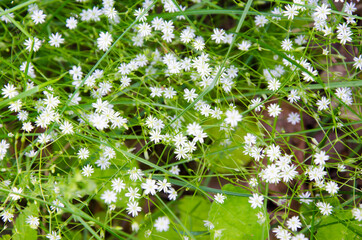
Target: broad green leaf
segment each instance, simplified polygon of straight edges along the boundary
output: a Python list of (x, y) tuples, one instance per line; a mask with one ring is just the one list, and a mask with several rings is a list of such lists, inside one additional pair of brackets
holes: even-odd
[[(259, 136), (260, 132), (256, 124), (248, 122), (243, 122), (236, 128), (234, 132), (229, 136), (223, 131), (220, 130), (219, 126), (208, 129), (205, 131), (214, 141), (211, 147), (206, 150), (205, 154), (205, 158), (213, 169), (218, 172), (228, 172), (233, 171), (236, 169), (240, 170), (240, 167), (247, 165), (251, 161), (251, 157), (245, 154), (244, 153), (244, 146), (243, 148), (244, 137), (247, 133), (251, 133)], [(217, 126), (217, 122), (213, 120), (206, 123)], [(230, 141), (230, 144), (224, 145), (225, 141)]]
[[(209, 214), (209, 220), (214, 226), (214, 230), (211, 230), (212, 234), (210, 239), (214, 239), (215, 230), (222, 230), (221, 237), (218, 239), (229, 240), (233, 240), (267, 239), (269, 227), (267, 221), (259, 224), (257, 214), (262, 209), (253, 209), (247, 199), (249, 198), (237, 196), (228, 195), (223, 204), (213, 201)], [(249, 192), (239, 187), (227, 183), (221, 190), (245, 193), (249, 193)], [(264, 219), (268, 219), (267, 215)]]
[(208, 214), (211, 205), (210, 201), (200, 196), (186, 196), (179, 200), (178, 210), (180, 214), (180, 219), (184, 224), (190, 231), (192, 234), (196, 235), (197, 239), (208, 239), (206, 231), (207, 231), (203, 221), (208, 219)]
[[(193, 235), (195, 239), (205, 240), (209, 239), (209, 235), (203, 221), (208, 219), (208, 213), (211, 205), (210, 201), (200, 196), (186, 196), (181, 199), (174, 205), (172, 207), (182, 223)], [(182, 227), (178, 225), (174, 225), (171, 223), (168, 231), (164, 232), (157, 232), (155, 228), (151, 225), (151, 221), (148, 221), (144, 227), (138, 235), (140, 239), (160, 239), (177, 240), (182, 239), (182, 236), (189, 236), (185, 233), (181, 231)], [(152, 223), (154, 223), (157, 218), (164, 215), (161, 211), (156, 211), (152, 216), (153, 220)], [(145, 234), (148, 229), (151, 229), (152, 231), (149, 237), (145, 237)], [(179, 231), (175, 230), (178, 229)]]
[(11, 238), (11, 236), (7, 234), (7, 235), (2, 236), (0, 239), (3, 240), (10, 240)]
[(36, 240), (37, 238), (37, 230), (30, 228), (29, 224), (26, 223), (26, 221), (27, 217), (31, 215), (35, 217), (38, 215), (37, 212), (37, 206), (34, 204), (29, 204), (16, 219), (15, 221), (15, 225), (13, 231), (13, 238), (11, 239), (18, 240)]
[(355, 240), (362, 239), (362, 230), (360, 226), (357, 221), (353, 219), (351, 211), (341, 210), (322, 219), (322, 220), (319, 224), (316, 235), (316, 239), (332, 239), (331, 236), (333, 236), (333, 239), (346, 240), (354, 239)]

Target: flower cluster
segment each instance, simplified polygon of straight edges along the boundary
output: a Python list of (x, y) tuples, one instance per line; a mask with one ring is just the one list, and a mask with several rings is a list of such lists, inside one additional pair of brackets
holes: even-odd
[[(51, 240), (73, 235), (73, 224), (84, 227), (87, 237), (100, 238), (91, 222), (116, 236), (121, 230), (115, 226), (121, 222), (139, 236), (165, 238), (171, 233), (186, 239), (206, 228), (212, 239), (230, 239), (230, 230), (216, 217), (229, 215), (234, 195), (247, 197), (242, 208), (251, 210), (256, 220), (248, 225), (275, 225), (271, 232), (278, 239), (309, 239), (309, 223), (327, 227), (330, 214), (350, 214), (356, 223), (362, 220), (360, 200), (342, 196), (349, 191), (355, 196), (359, 186), (351, 179), (360, 177), (360, 96), (362, 60), (356, 3), (343, 1), (341, 11), (330, 2), (314, 0), (297, 0), (279, 3), (269, 10), (251, 2), (239, 4), (245, 14), (239, 15), (234, 8), (224, 9), (195, 0), (182, 5), (170, 0), (131, 2), (77, 0), (72, 2), (29, 2), (0, 9), (2, 26), (5, 31), (1, 44), (0, 53), (5, 61), (0, 88), (0, 162), (2, 171), (0, 189), (2, 208), (0, 214), (2, 221), (18, 235), (18, 225), (26, 224), (34, 233)], [(243, 194), (222, 190), (224, 181), (249, 191)], [(214, 219), (203, 214), (205, 207), (218, 212)], [(188, 195), (200, 197), (201, 205), (186, 199)], [(226, 22), (213, 14), (233, 16)], [(200, 217), (186, 211), (190, 206)], [(298, 201), (303, 207), (294, 207), (293, 200)], [(108, 211), (100, 219), (98, 211)]]

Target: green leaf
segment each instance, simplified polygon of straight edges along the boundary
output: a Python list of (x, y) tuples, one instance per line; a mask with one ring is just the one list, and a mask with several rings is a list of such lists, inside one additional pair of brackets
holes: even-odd
[[(205, 154), (205, 158), (209, 163), (211, 168), (216, 171), (222, 173), (233, 171), (236, 169), (241, 170), (239, 166), (244, 166), (248, 164), (251, 160), (250, 156), (244, 154), (244, 148), (242, 143), (244, 142), (244, 137), (247, 133), (251, 133), (256, 135), (260, 135), (260, 132), (255, 122), (244, 122), (237, 127), (230, 137), (225, 131), (221, 131), (218, 124), (217, 124), (216, 120), (211, 120), (206, 123), (217, 127), (210, 128), (204, 131), (211, 137), (215, 140), (211, 147), (206, 150)], [(231, 142), (228, 146), (224, 146), (223, 143), (226, 140), (231, 140)]]
[(15, 221), (15, 225), (13, 231), (13, 238), (11, 239), (18, 240), (36, 240), (37, 238), (37, 230), (30, 228), (29, 224), (26, 223), (26, 221), (27, 217), (31, 215), (35, 216), (39, 215), (37, 213), (37, 206), (34, 204), (29, 204), (16, 219)]
[[(172, 206), (179, 218), (181, 223), (191, 232), (195, 239), (202, 240), (209, 239), (209, 234), (204, 226), (203, 220), (208, 220), (208, 214), (211, 205), (210, 201), (200, 196), (185, 196)], [(182, 239), (182, 236), (189, 236), (178, 223), (171, 223), (168, 231), (164, 232), (158, 232), (152, 225), (158, 217), (166, 215), (160, 211), (155, 211), (152, 215), (153, 222), (149, 221), (143, 226), (143, 229), (139, 232), (138, 237), (141, 239), (160, 239), (177, 240)], [(152, 230), (150, 237), (145, 237), (146, 230)], [(172, 219), (169, 215), (170, 220), (172, 221)]]
[[(214, 224), (215, 228), (211, 231), (213, 234), (215, 230), (222, 230), (222, 234), (220, 239), (227, 240), (232, 240), (236, 239), (240, 240), (247, 239), (267, 239), (269, 227), (267, 222), (259, 223), (258, 220), (257, 214), (261, 209), (253, 209), (247, 199), (249, 198), (237, 196), (228, 195), (223, 204), (213, 201), (209, 214), (209, 221)], [(227, 183), (221, 190), (243, 193), (249, 193), (249, 192), (239, 187)], [(214, 233), (210, 239), (214, 239)], [(264, 219), (269, 219), (266, 215)]]
[(180, 213), (180, 219), (189, 230), (196, 235), (199, 233), (201, 234), (207, 230), (204, 225), (203, 221), (208, 219), (208, 214), (211, 205), (210, 201), (200, 196), (184, 196), (179, 202), (178, 209)]
[(323, 218), (318, 227), (316, 235), (316, 239), (330, 239), (331, 235), (335, 239), (346, 240), (353, 239), (355, 240), (362, 239), (362, 230), (357, 221), (353, 219), (351, 211), (340, 210), (334, 214)]

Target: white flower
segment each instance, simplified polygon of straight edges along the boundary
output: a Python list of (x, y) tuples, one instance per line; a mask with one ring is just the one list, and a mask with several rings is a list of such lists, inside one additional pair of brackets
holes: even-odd
[(292, 112), (288, 114), (287, 122), (292, 123), (290, 124), (295, 125), (300, 122), (300, 117), (299, 113), (295, 112)]
[(163, 181), (159, 180), (158, 180), (157, 184), (158, 186), (157, 190), (160, 192), (162, 191), (166, 193), (170, 190), (168, 189), (171, 188), (171, 183), (168, 182), (167, 179), (163, 179)]
[(355, 57), (353, 58), (354, 64), (353, 62), (353, 66), (360, 70), (362, 70), (362, 55), (359, 55), (358, 59), (357, 57)]
[(61, 238), (60, 233), (59, 235), (56, 231), (52, 231), (52, 232), (46, 235), (46, 239), (47, 238), (50, 240), (60, 240)]
[(127, 203), (127, 208), (125, 209), (129, 212), (127, 213), (133, 216), (131, 217), (134, 217), (138, 215), (138, 211), (139, 213), (142, 209), (143, 208), (139, 207), (139, 203), (134, 201), (132, 203), (131, 201)]
[(186, 88), (184, 90), (184, 97), (186, 101), (187, 99), (187, 102), (193, 102), (196, 98), (199, 95), (195, 93), (195, 89), (192, 89), (190, 90)]
[(163, 21), (162, 28), (161, 30), (164, 34), (169, 33), (173, 33), (174, 28), (173, 21), (171, 20), (167, 21)]
[(288, 182), (294, 179), (295, 177), (298, 173), (299, 172), (295, 171), (296, 167), (292, 164), (293, 165), (287, 165), (282, 169), (281, 170), (280, 175), (283, 179), (284, 182)]
[(97, 166), (98, 167), (102, 170), (108, 169), (111, 164), (111, 163), (108, 158), (102, 156), (102, 157), (99, 158), (95, 163)]
[(26, 48), (30, 53), (32, 49), (34, 52), (38, 51), (41, 46), (42, 42), (36, 37), (33, 37), (34, 41), (34, 45), (33, 42), (32, 38), (30, 38), (26, 40), (25, 41), (24, 46), (25, 44)]
[(267, 109), (268, 109), (268, 112), (271, 117), (276, 117), (280, 114), (282, 110), (279, 106), (278, 104), (274, 103), (272, 104), (270, 104)]
[(259, 112), (263, 106), (263, 104), (261, 102), (261, 98), (257, 97), (259, 98), (252, 99), (251, 102), (251, 103), (248, 108), (251, 109), (249, 108), (254, 108), (256, 112)]
[(344, 43), (352, 41), (351, 37), (353, 34), (350, 27), (348, 27), (347, 23), (341, 23), (337, 25), (337, 30), (338, 36), (337, 34), (337, 39), (339, 39), (341, 44), (346, 44)]
[(2, 212), (1, 216), (4, 223), (6, 223), (8, 220), (8, 222), (12, 222), (14, 215), (8, 210), (6, 210)]
[(294, 89), (293, 89), (288, 96), (288, 101), (291, 103), (298, 102), (296, 101), (300, 100), (300, 98), (298, 90)]
[(87, 165), (82, 168), (82, 175), (88, 177), (92, 175), (94, 171), (93, 167), (89, 164)]
[(293, 48), (292, 42), (291, 40), (287, 38), (288, 39), (284, 39), (282, 42), (281, 46), (283, 50), (288, 51), (292, 50)]
[(291, 218), (287, 220), (287, 227), (293, 231), (297, 231), (298, 228), (301, 228), (302, 225), (300, 221), (298, 216), (295, 216), (291, 217)]
[[(351, 105), (353, 102), (353, 100), (351, 88), (345, 87), (340, 87), (342, 88), (337, 88), (335, 92), (336, 96), (342, 100), (346, 105)], [(362, 64), (362, 61), (361, 62)]]
[(107, 190), (101, 195), (101, 199), (104, 200), (105, 203), (108, 204), (112, 204), (110, 203), (115, 202), (117, 201), (116, 192), (108, 190)]
[(148, 13), (146, 13), (144, 8), (140, 8), (136, 10), (135, 11), (134, 15), (136, 16), (138, 21), (145, 22), (147, 19)]
[(106, 15), (110, 20), (114, 20), (117, 19), (118, 15), (116, 14), (118, 14), (115, 8), (111, 7), (106, 7), (106, 6), (102, 9), (105, 16)]
[(250, 156), (254, 158), (254, 160), (258, 162), (262, 159), (264, 158), (264, 150), (261, 148), (259, 148), (255, 146), (253, 146), (251, 150)]
[(73, 80), (79, 80), (81, 79), (83, 74), (82, 70), (80, 66), (72, 66), (72, 68), (73, 69), (69, 70), (69, 74), (72, 75)]
[[(8, 13), (0, 17), (0, 19), (6, 23), (10, 23), (11, 22), (11, 18), (12, 20), (15, 16), (13, 12), (9, 12), (11, 13)], [(5, 11), (9, 10), (7, 9), (7, 8), (3, 10)]]
[(35, 24), (44, 23), (45, 21), (46, 16), (42, 10), (36, 10), (32, 13), (31, 17)]
[(204, 49), (205, 45), (204, 39), (200, 36), (198, 36), (198, 38), (197, 36), (192, 44), (195, 49), (201, 51)]
[(276, 184), (280, 182), (282, 176), (281, 176), (279, 167), (276, 166), (276, 164), (270, 164), (272, 165), (268, 165), (266, 169), (261, 171), (261, 173), (259, 173), (259, 176), (268, 183), (271, 183)]
[(143, 22), (145, 23), (142, 23), (137, 26), (139, 34), (143, 37), (145, 37), (151, 35), (151, 31), (152, 31), (151, 27), (147, 22)]
[(26, 223), (29, 224), (32, 229), (37, 229), (39, 225), (39, 218), (37, 217), (35, 217), (31, 215), (27, 217)]
[(26, 110), (23, 110), (19, 111), (19, 112), (17, 116), (19, 120), (23, 122), (27, 120), (29, 115), (29, 112), (25, 111)]
[(142, 183), (141, 186), (142, 189), (144, 189), (144, 194), (148, 195), (149, 194), (154, 195), (156, 194), (157, 184), (156, 186), (156, 181), (151, 179), (146, 179), (146, 183)]
[(331, 181), (325, 184), (326, 191), (330, 194), (333, 195), (337, 193), (339, 189), (338, 184), (333, 181)]
[(22, 130), (29, 132), (32, 131), (33, 127), (34, 128), (31, 122), (25, 122), (24, 124), (23, 122)]
[(3, 86), (5, 87), (2, 90), (2, 94), (4, 97), (5, 98), (12, 98), (16, 96), (17, 94), (18, 96), (18, 91), (17, 91), (15, 86), (13, 84), (7, 83), (9, 84)]
[(181, 41), (186, 44), (190, 42), (194, 39), (195, 35), (195, 31), (188, 26), (186, 29), (182, 30), (180, 37)]
[(323, 215), (330, 215), (332, 211), (332, 207), (329, 203), (319, 202), (316, 205), (319, 209)]
[(256, 136), (253, 134), (249, 133), (248, 132), (246, 136), (244, 136), (244, 143), (248, 145), (252, 145), (256, 144)]
[(305, 35), (298, 35), (294, 40), (296, 44), (300, 45), (300, 46), (308, 42), (307, 41), (307, 40)]
[(211, 39), (215, 41), (218, 45), (221, 41), (222, 43), (225, 39), (225, 31), (222, 29), (215, 28), (213, 31), (214, 32), (211, 36)]
[(298, 7), (296, 5), (292, 4), (292, 5), (289, 4), (285, 6), (285, 9), (287, 9), (283, 11), (283, 15), (289, 17), (287, 18), (293, 20), (295, 16), (297, 16), (299, 14)]
[(261, 207), (263, 204), (264, 197), (263, 196), (256, 193), (253, 193), (253, 196), (249, 197), (249, 198), (248, 202), (251, 203), (251, 207), (254, 209), (258, 207)]
[(214, 224), (211, 222), (207, 220), (203, 220), (204, 224), (204, 226), (208, 228), (208, 230), (210, 230), (214, 229)]
[(166, 231), (168, 231), (170, 222), (168, 217), (166, 216), (161, 217), (157, 218), (154, 224), (154, 228), (155, 227), (157, 231), (161, 232)]
[(53, 201), (51, 206), (50, 207), (50, 208), (52, 211), (57, 210), (55, 211), (60, 212), (64, 206), (64, 204), (59, 201), (61, 200), (57, 199)]
[(165, 89), (163, 93), (165, 98), (170, 99), (172, 99), (175, 95), (176, 97), (177, 92), (175, 91), (174, 91), (173, 87), (169, 87)]
[(130, 179), (133, 181), (140, 180), (143, 178), (141, 177), (145, 175), (144, 174), (141, 170), (136, 168), (137, 167), (132, 168), (134, 169), (128, 170), (128, 174), (130, 174)]
[(278, 80), (274, 78), (270, 79), (268, 81), (268, 89), (272, 91), (276, 91), (280, 88), (281, 84), (280, 84), (279, 80)]
[(215, 195), (214, 196), (215, 201), (221, 204), (225, 202), (224, 201), (226, 198), (226, 196), (222, 194), (218, 193)]
[(90, 153), (88, 149), (86, 148), (81, 148), (78, 152), (77, 154), (80, 159), (84, 160), (88, 158), (89, 157), (89, 153)]
[(108, 50), (108, 49), (111, 45), (113, 41), (112, 36), (112, 35), (107, 32), (106, 33), (102, 32), (101, 32), (98, 39), (97, 40), (98, 47), (99, 49), (104, 51)]
[(66, 27), (70, 29), (72, 29), (76, 28), (78, 21), (73, 17), (71, 17), (67, 19), (66, 22)]
[(196, 142), (204, 143), (204, 138), (207, 138), (207, 134), (202, 131), (198, 131), (200, 132), (196, 132), (195, 136), (193, 140), (193, 142), (197, 143)]
[(316, 102), (317, 107), (318, 105), (318, 110), (321, 111), (328, 109), (328, 105), (330, 104), (330, 99), (327, 99), (324, 95), (321, 99)]
[(242, 115), (235, 109), (231, 109), (226, 112), (226, 116), (225, 121), (226, 123), (231, 125), (231, 127), (236, 127), (239, 121), (240, 122), (242, 119)]
[(138, 232), (140, 227), (138, 223), (137, 222), (133, 222), (131, 226), (133, 232)]
[(325, 161), (328, 161), (329, 159), (329, 155), (326, 155), (325, 151), (321, 151), (318, 153), (314, 154), (314, 159), (315, 157), (314, 162), (315, 164), (323, 166), (324, 164), (325, 166)]
[(54, 35), (53, 32), (49, 38), (50, 40), (49, 39), (49, 44), (52, 46), (59, 47), (61, 43), (62, 45), (64, 42), (64, 38), (63, 40), (62, 35), (57, 32)]
[(128, 190), (128, 192), (124, 195), (127, 197), (128, 197), (130, 202), (136, 200), (134, 199), (138, 199), (140, 196), (139, 192), (138, 194), (139, 188), (136, 187), (136, 188), (129, 187)]
[(307, 236), (306, 238), (304, 234), (300, 233), (298, 234), (294, 236), (293, 236), (291, 240), (308, 240)]
[(268, 24), (268, 20), (265, 16), (261, 15), (256, 15), (255, 18), (255, 23), (257, 27), (263, 27), (267, 22)]
[(256, 187), (258, 186), (258, 182), (256, 178), (251, 178), (249, 182), (249, 184), (250, 186), (255, 188)]
[(90, 119), (90, 123), (99, 130), (103, 130), (109, 127), (108, 123), (109, 121), (104, 115), (95, 113), (91, 115), (89, 121)]
[(62, 134), (73, 134), (74, 132), (72, 124), (68, 121), (64, 121), (60, 126), (59, 128), (62, 132)]
[(151, 24), (152, 22), (152, 27), (156, 30), (161, 30), (163, 25), (164, 20), (162, 18), (156, 17), (152, 20)]
[(276, 238), (278, 239), (289, 240), (291, 239), (291, 234), (288, 230), (284, 229), (283, 228), (283, 227), (279, 225), (278, 228), (274, 228), (272, 231), (276, 234)]
[(176, 165), (174, 167), (173, 165), (169, 171), (173, 174), (176, 175), (179, 175), (180, 171), (179, 167)]
[(177, 196), (177, 192), (174, 188), (170, 188), (167, 193), (169, 193), (168, 197), (170, 201), (171, 200), (176, 200)]
[(163, 139), (163, 135), (161, 135), (161, 131), (159, 130), (151, 130), (150, 135), (150, 140), (157, 144), (158, 143)]
[(106, 146), (102, 146), (103, 149), (102, 156), (108, 159), (114, 159), (116, 155), (116, 153), (114, 149), (110, 147)]
[(242, 51), (246, 51), (249, 50), (250, 46), (251, 48), (251, 44), (250, 41), (243, 40), (241, 43), (237, 44), (238, 49)]
[(352, 209), (352, 214), (354, 218), (358, 221), (362, 221), (362, 204), (360, 204), (358, 208), (356, 207)]
[(124, 181), (119, 178), (116, 179), (113, 179), (112, 182), (112, 187), (113, 191), (117, 192), (115, 193), (119, 193), (124, 189), (125, 189), (126, 184), (122, 182)]
[(22, 194), (23, 190), (22, 188), (12, 187), (11, 191), (15, 193), (12, 193), (8, 195), (12, 198), (12, 200), (16, 201), (20, 199), (21, 198), (23, 197), (19, 195), (16, 193)]
[(315, 10), (314, 16), (318, 19), (322, 20), (326, 20), (327, 19), (327, 15), (331, 14), (331, 9), (329, 9), (327, 5), (324, 2), (321, 6), (317, 6), (317, 8)]
[(307, 173), (309, 176), (310, 181), (314, 181), (319, 182), (323, 180), (324, 175), (328, 174), (326, 173), (328, 172), (324, 171), (324, 166), (310, 166), (307, 172)]

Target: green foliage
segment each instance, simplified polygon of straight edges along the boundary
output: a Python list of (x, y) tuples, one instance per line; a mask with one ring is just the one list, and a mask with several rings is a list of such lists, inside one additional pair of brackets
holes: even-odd
[[(205, 131), (210, 135), (214, 142), (205, 152), (205, 158), (210, 167), (216, 172), (225, 173), (244, 170), (243, 166), (244, 168), (252, 159), (250, 156), (245, 154), (241, 143), (244, 142), (244, 137), (246, 134), (251, 132), (257, 136), (261, 135), (258, 127), (255, 123), (253, 118), (251, 118), (233, 131), (229, 133), (225, 131), (219, 131), (217, 123), (217, 120), (212, 120), (205, 123), (211, 126), (211, 127)], [(226, 141), (231, 139), (231, 143)]]
[[(220, 239), (230, 240), (235, 239), (245, 240), (250, 239), (266, 239), (268, 235), (268, 222), (260, 223), (259, 224), (257, 214), (260, 210), (251, 208), (248, 198), (238, 196), (228, 195), (223, 204), (219, 204), (218, 202), (214, 201), (212, 204), (209, 214), (209, 219), (215, 226), (215, 230), (222, 230), (222, 233)], [(222, 187), (222, 191), (230, 191), (240, 193), (249, 193), (248, 191), (236, 186), (229, 184)], [(265, 208), (261, 211), (265, 214)], [(268, 220), (268, 215), (264, 217)]]
[[(360, 239), (361, 179), (362, 69), (360, 15), (361, 3), (324, 1), (205, 1), (147, 0), (143, 1), (83, 0), (13, 0), (0, 2), (0, 201), (1, 239), (31, 240), (36, 239), (201, 239), (270, 239), (278, 236), (278, 231), (291, 237), (324, 240), (332, 236), (339, 239)], [(32, 229), (28, 223), (30, 215), (40, 222)]]
[(199, 233), (205, 232), (204, 220), (208, 219), (208, 213), (210, 209), (211, 205), (210, 201), (200, 196), (186, 196), (179, 200), (178, 206), (178, 210), (180, 217), (180, 219), (185, 226), (192, 232), (201, 232)]
[[(210, 201), (200, 196), (185, 196), (176, 203), (172, 204), (171, 206), (173, 210), (181, 222), (190, 232), (196, 239), (205, 240), (210, 238), (203, 221), (208, 219), (208, 213), (210, 209), (211, 205)], [(150, 225), (154, 222), (157, 217), (162, 216), (163, 213), (159, 211), (154, 212), (152, 220), (148, 218), (143, 219), (146, 222), (143, 229), (139, 235), (142, 239), (163, 239), (175, 240), (179, 239), (183, 236), (189, 236), (186, 232), (182, 231), (178, 231), (175, 229), (181, 229), (179, 225), (171, 227), (168, 231), (164, 232), (157, 232), (157, 230)], [(152, 229), (150, 236), (146, 238), (146, 229)]]
[(339, 239), (343, 240), (356, 239), (354, 240), (362, 239), (362, 230), (359, 223), (353, 218), (351, 212), (347, 210), (341, 209), (329, 216), (323, 217), (317, 226), (316, 239), (329, 239), (333, 236), (334, 239)]
[(38, 215), (38, 208), (36, 204), (29, 204), (16, 219), (14, 228), (13, 230), (13, 234), (12, 239), (17, 240), (36, 240), (38, 239), (37, 230), (31, 228), (28, 223), (26, 223), (27, 218), (28, 216), (32, 216), (37, 217)]

